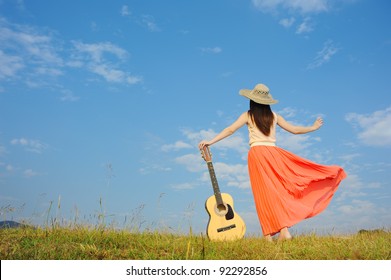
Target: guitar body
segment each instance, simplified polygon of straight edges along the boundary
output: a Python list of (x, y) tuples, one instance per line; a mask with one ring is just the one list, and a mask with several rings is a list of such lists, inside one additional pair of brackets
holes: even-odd
[(231, 241), (243, 238), (246, 228), (244, 221), (242, 219), (234, 210), (232, 197), (226, 193), (221, 193), (221, 197), (223, 202), (222, 204), (218, 204), (214, 195), (208, 198), (205, 204), (205, 207), (209, 215), (209, 221), (207, 227), (207, 234), (209, 239), (213, 241)]
[(208, 146), (204, 146), (201, 150), (202, 157), (203, 157), (207, 164), (210, 176), (214, 194), (208, 198), (205, 204), (205, 207), (209, 215), (209, 221), (207, 227), (207, 235), (210, 240), (215, 241), (231, 241), (243, 238), (246, 228), (244, 221), (242, 219), (234, 210), (232, 197), (226, 193), (221, 193), (218, 184), (212, 161), (212, 157)]

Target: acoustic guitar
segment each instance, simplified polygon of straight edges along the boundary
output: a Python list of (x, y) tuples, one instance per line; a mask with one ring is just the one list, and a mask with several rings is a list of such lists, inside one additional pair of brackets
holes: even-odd
[(246, 230), (246, 225), (240, 216), (235, 212), (233, 204), (233, 198), (227, 193), (221, 193), (218, 184), (213, 165), (210, 150), (208, 146), (204, 146), (201, 152), (203, 158), (207, 164), (213, 188), (214, 194), (207, 199), (205, 205), (206, 210), (209, 215), (209, 219), (207, 227), (207, 235), (210, 240), (215, 241), (231, 241), (243, 238)]

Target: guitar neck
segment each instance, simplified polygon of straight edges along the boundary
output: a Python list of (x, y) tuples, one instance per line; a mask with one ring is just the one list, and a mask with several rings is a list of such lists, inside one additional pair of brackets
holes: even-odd
[(217, 205), (219, 205), (223, 204), (223, 200), (221, 194), (218, 184), (214, 169), (212, 162), (210, 161), (211, 162), (207, 162), (209, 172), (211, 180), (214, 193), (216, 199)]

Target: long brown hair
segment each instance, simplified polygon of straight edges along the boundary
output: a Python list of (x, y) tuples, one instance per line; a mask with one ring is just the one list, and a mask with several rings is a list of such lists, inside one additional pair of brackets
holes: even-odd
[(269, 136), (270, 134), (271, 127), (273, 123), (274, 119), (274, 116), (272, 111), (269, 105), (260, 104), (250, 100), (250, 108), (248, 111), (248, 113), (253, 122), (255, 123), (257, 127), (264, 135)]

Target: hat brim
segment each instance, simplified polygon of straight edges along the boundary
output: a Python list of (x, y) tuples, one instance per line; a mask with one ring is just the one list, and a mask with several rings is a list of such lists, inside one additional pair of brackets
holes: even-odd
[(259, 104), (268, 105), (272, 105), (278, 103), (278, 100), (277, 100), (270, 98), (266, 99), (251, 95), (252, 90), (246, 89), (241, 89), (239, 93), (240, 95), (245, 97)]

